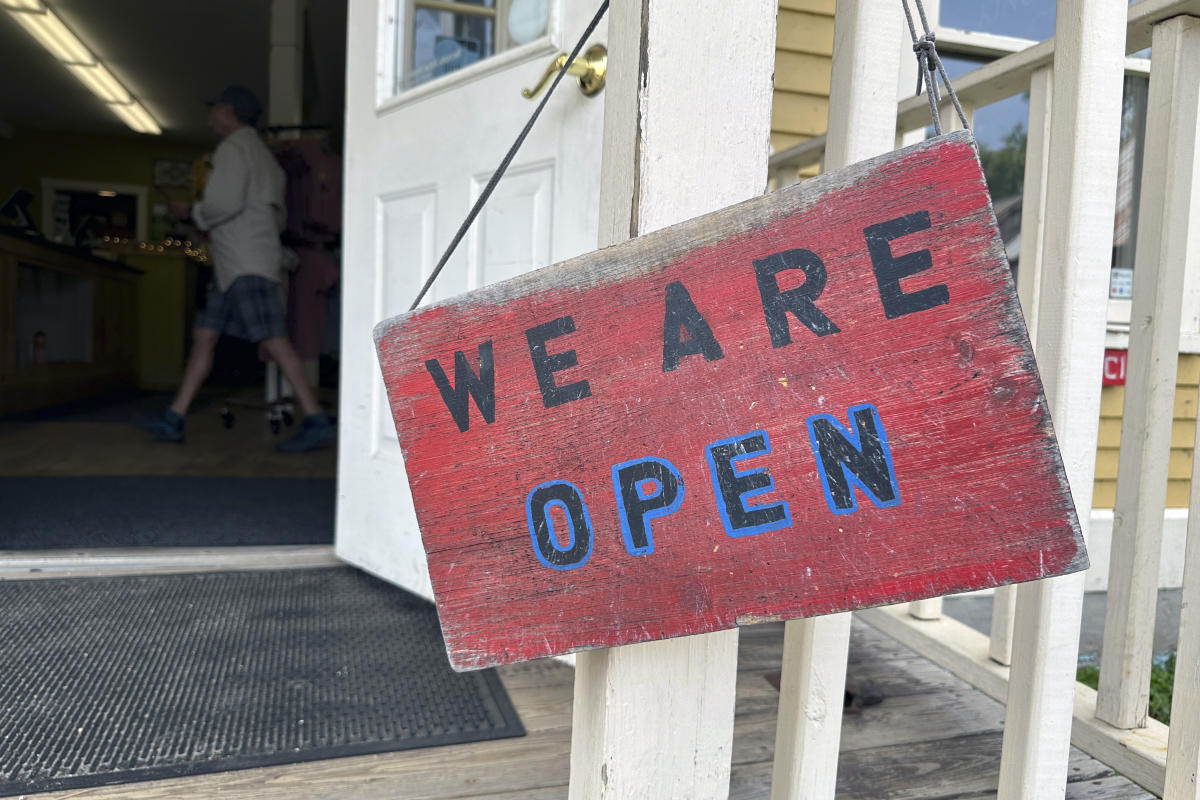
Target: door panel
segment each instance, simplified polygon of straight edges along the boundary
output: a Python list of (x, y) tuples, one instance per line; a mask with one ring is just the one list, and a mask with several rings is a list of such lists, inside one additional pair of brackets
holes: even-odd
[[(406, 308), (427, 276), (428, 270), (417, 271), (407, 268), (411, 265), (431, 265), (435, 261), (436, 185), (388, 195), (380, 199), (377, 221), (377, 232), (381, 239), (376, 280), (376, 316), (383, 319), (386, 309)], [(374, 427), (378, 434), (372, 453), (397, 456), (396, 434), (381, 379), (373, 382), (377, 420)]]
[[(470, 236), (472, 288), (507, 279), (527, 271), (532, 264), (544, 265), (550, 263), (554, 167), (553, 161), (546, 161), (516, 169), (510, 168), (483, 210)], [(489, 173), (475, 177), (472, 189), (472, 200), (476, 199), (490, 177)]]
[[(535, 105), (520, 95), (521, 88), (534, 85), (557, 52), (570, 49), (595, 11), (593, 0), (558, 0), (550, 3), (547, 34), (396, 95), (395, 88), (406, 85), (395, 66), (405, 64), (404, 14), (413, 12), (413, 3), (402, 0), (350, 0), (348, 35), (342, 365), (339, 425), (339, 474), (336, 546), (340, 557), (427, 597), (431, 594), (412, 502), (374, 351), (371, 329), (379, 320), (405, 311)], [(425, 300), (432, 303), (595, 248), (604, 96), (583, 97), (574, 78), (565, 78), (483, 212)], [(606, 27), (602, 24), (588, 44), (604, 42)], [(519, 9), (530, 5), (529, 0), (513, 1)], [(503, 2), (499, 13), (515, 6)], [(464, 342), (465, 351), (479, 343)]]

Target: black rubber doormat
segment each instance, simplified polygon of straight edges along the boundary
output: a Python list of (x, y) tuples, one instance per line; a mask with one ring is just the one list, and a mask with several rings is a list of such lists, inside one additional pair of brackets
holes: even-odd
[(2, 582), (0, 590), (0, 796), (191, 775), (312, 760), (520, 736), (525, 732), (497, 675), (491, 670), (459, 674), (450, 669), (432, 604), (348, 567), (314, 569)]
[(156, 546), (179, 547), (216, 547), (254, 545), (332, 544), (333, 540), (336, 490), (334, 479), (314, 478), (163, 476), (97, 476), (75, 477), (0, 477), (0, 550)]

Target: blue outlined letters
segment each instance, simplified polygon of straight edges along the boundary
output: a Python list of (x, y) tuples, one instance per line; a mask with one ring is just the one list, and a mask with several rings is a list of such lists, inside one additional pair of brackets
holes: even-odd
[[(591, 555), (593, 542), (593, 531), (588, 509), (578, 488), (569, 482), (558, 480), (540, 484), (529, 493), (526, 504), (528, 526), (535, 554), (544, 566), (558, 570), (576, 569), (586, 564)], [(568, 542), (565, 548), (560, 547), (555, 537), (550, 512), (555, 506), (565, 511), (568, 531)]]
[(612, 467), (613, 485), (623, 537), (627, 551), (632, 555), (640, 556), (654, 552), (654, 542), (650, 523), (651, 519), (672, 513), (680, 507), (684, 498), (684, 483), (678, 469), (668, 461), (653, 456), (617, 464)]
[(828, 507), (835, 514), (847, 514), (858, 509), (855, 487), (860, 488), (877, 508), (887, 508), (900, 505), (901, 501), (891, 453), (883, 424), (878, 411), (873, 405), (866, 403), (849, 408), (850, 429), (845, 428), (838, 419), (828, 414), (813, 415), (805, 420)]
[(774, 480), (767, 468), (763, 467), (739, 471), (737, 461), (757, 455), (770, 453), (769, 437), (765, 431), (760, 430), (715, 442), (705, 449), (718, 507), (727, 534), (731, 537), (743, 537), (791, 526), (791, 520), (788, 504), (784, 502), (758, 506), (749, 506), (747, 501), (774, 490)]
[[(859, 511), (858, 496), (861, 491), (878, 510), (902, 504), (888, 438), (878, 409), (868, 402), (848, 408), (848, 426), (832, 414), (822, 413), (807, 417), (805, 425), (828, 510), (837, 516)], [(771, 440), (766, 430), (761, 429), (711, 442), (704, 450), (716, 507), (726, 536), (737, 539), (791, 527), (794, 521), (788, 499), (764, 498), (778, 489), (767, 464), (756, 462), (772, 454)], [(683, 472), (665, 457), (645, 456), (612, 465), (611, 482), (617, 519), (626, 552), (633, 556), (649, 556), (657, 552), (652, 521), (678, 512), (686, 499)], [(543, 566), (557, 570), (570, 570), (585, 566), (592, 554), (595, 532), (581, 489), (566, 480), (552, 480), (537, 485), (526, 498), (526, 515), (534, 554)], [(805, 524), (816, 523), (825, 512), (818, 506), (800, 511)], [(788, 471), (789, 479), (811, 474), (806, 456), (799, 472)], [(687, 530), (689, 535), (701, 535), (704, 528), (678, 524), (675, 531)], [(798, 442), (785, 450), (794, 458), (808, 449)], [(565, 515), (566, 531), (555, 531), (559, 513)], [(606, 513), (600, 520), (612, 520)]]

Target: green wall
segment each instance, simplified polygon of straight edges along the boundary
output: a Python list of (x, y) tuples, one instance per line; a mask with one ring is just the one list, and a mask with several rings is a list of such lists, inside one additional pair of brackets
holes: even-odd
[[(45, 229), (42, 218), (41, 178), (48, 178), (144, 185), (150, 188), (153, 183), (153, 162), (157, 159), (193, 161), (214, 147), (215, 143), (181, 141), (141, 135), (115, 136), (18, 128), (11, 139), (0, 138), (0, 203), (17, 187), (24, 188), (36, 195), (30, 209), (40, 229)], [(187, 189), (167, 189), (171, 199), (189, 199)], [(162, 193), (150, 191), (150, 203), (158, 203), (164, 200)]]

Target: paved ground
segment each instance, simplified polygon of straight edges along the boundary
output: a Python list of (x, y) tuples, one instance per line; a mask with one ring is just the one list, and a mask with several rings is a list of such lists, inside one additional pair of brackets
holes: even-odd
[[(1079, 653), (1081, 663), (1098, 663), (1101, 650), (1106, 606), (1106, 594), (1101, 591), (1085, 594)], [(1181, 596), (1181, 589), (1159, 590), (1154, 643), (1154, 650), (1156, 655), (1173, 651), (1176, 647), (1178, 633)], [(992, 597), (970, 595), (946, 598), (943, 608), (946, 614), (984, 633), (989, 633), (992, 603)]]

